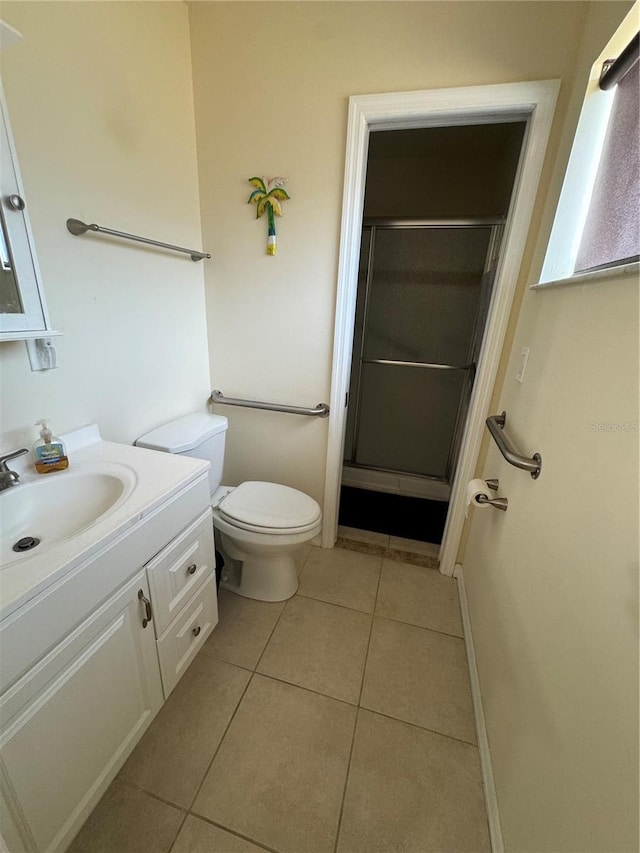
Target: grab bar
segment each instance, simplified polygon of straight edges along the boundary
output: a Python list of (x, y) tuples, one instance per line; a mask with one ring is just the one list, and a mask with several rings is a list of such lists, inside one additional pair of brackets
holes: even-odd
[(523, 456), (517, 452), (503, 431), (506, 421), (506, 412), (504, 411), (499, 415), (489, 416), (486, 420), (487, 427), (497, 446), (505, 460), (516, 467), (530, 472), (533, 479), (537, 479), (541, 472), (542, 462), (542, 458), (539, 453), (535, 453), (531, 458)]
[(88, 224), (73, 218), (69, 218), (66, 223), (68, 231), (75, 236), (81, 236), (90, 230), (95, 232), (104, 233), (109, 235), (171, 250), (182, 253), (189, 254), (193, 261), (198, 261), (207, 258), (211, 258), (210, 254), (186, 248), (123, 232), (100, 226), (94, 223)]
[(324, 403), (320, 403), (314, 408), (307, 408), (274, 403), (256, 401), (225, 397), (220, 390), (214, 390), (209, 397), (212, 403), (274, 411), (306, 416), (316, 416), (322, 418), (328, 417), (330, 412), (329, 406)]

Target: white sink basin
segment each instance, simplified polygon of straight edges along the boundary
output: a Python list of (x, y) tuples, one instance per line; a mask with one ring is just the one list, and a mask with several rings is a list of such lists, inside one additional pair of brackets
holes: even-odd
[[(136, 480), (135, 474), (124, 466), (111, 466), (111, 471), (57, 472), (45, 475), (40, 479), (20, 483), (0, 493), (0, 529), (2, 543), (0, 547), (0, 565), (4, 566), (32, 555), (40, 554), (54, 544), (75, 536), (95, 524), (122, 502), (131, 493)], [(13, 547), (18, 541), (38, 539), (39, 543), (29, 549), (29, 542), (23, 542), (24, 550), (16, 552)]]

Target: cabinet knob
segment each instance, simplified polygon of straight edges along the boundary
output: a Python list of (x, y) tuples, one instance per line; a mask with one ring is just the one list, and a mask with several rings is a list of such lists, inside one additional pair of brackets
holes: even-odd
[(25, 209), (25, 204), (24, 200), (20, 195), (16, 194), (10, 194), (7, 199), (9, 205), (13, 210), (17, 211), (21, 211)]
[(201, 633), (201, 628), (202, 627), (198, 626), (197, 627), (193, 629), (193, 636), (196, 637)]
[(187, 574), (192, 575), (196, 572), (198, 566), (194, 563), (187, 567)]

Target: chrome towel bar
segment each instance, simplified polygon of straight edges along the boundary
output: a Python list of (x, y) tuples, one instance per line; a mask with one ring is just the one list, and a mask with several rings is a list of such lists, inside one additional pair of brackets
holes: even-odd
[(210, 254), (177, 246), (170, 244), (100, 226), (94, 223), (88, 224), (76, 219), (69, 218), (66, 223), (68, 231), (75, 236), (80, 236), (84, 234), (88, 231), (103, 233), (120, 238), (134, 241), (149, 245), (155, 246), (190, 255), (192, 261), (198, 261), (207, 258), (211, 258)]
[(210, 399), (212, 403), (274, 411), (306, 416), (316, 416), (322, 418), (328, 417), (330, 412), (329, 406), (324, 403), (320, 403), (314, 408), (299, 407), (281, 404), (225, 397), (220, 390), (214, 390), (211, 394)]
[(540, 475), (542, 464), (542, 458), (540, 454), (536, 453), (530, 458), (522, 455), (517, 452), (503, 431), (506, 421), (506, 412), (504, 411), (499, 415), (489, 416), (486, 420), (487, 427), (497, 446), (505, 460), (514, 466), (530, 472), (533, 479), (537, 479)]

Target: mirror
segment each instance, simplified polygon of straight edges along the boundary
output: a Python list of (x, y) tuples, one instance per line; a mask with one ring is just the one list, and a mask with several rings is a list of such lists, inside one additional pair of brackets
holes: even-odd
[[(17, 155), (9, 120), (4, 92), (0, 83), (0, 108), (2, 123), (0, 130), (0, 161), (2, 165), (0, 172), (0, 340), (16, 340), (43, 337), (53, 333), (50, 327), (27, 209), (24, 192), (18, 166)], [(0, 21), (0, 35), (6, 25)]]
[(0, 224), (0, 313), (17, 314), (24, 312), (13, 267), (14, 263), (10, 253), (5, 221), (0, 208), (1, 219)]

